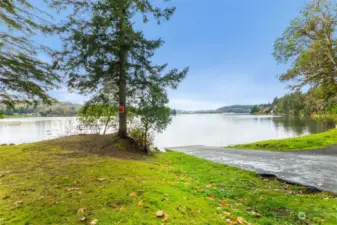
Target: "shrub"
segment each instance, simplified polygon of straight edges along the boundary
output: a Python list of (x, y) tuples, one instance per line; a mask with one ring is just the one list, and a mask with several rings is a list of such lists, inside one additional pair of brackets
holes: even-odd
[(112, 128), (116, 128), (117, 124), (117, 109), (114, 107), (101, 104), (96, 104), (98, 105), (87, 105), (82, 108), (79, 115), (78, 120), (80, 124), (80, 128), (82, 126), (88, 129), (92, 132), (96, 134), (106, 134), (107, 131)]

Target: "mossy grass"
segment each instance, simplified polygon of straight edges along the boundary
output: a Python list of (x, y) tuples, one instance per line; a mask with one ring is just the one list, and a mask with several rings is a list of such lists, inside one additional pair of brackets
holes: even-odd
[[(337, 197), (327, 193), (309, 193), (305, 187), (291, 185), (272, 179), (262, 178), (255, 173), (216, 163), (180, 153), (173, 152), (145, 155), (129, 140), (121, 140), (114, 135), (101, 136), (93, 135), (83, 135), (62, 138), (49, 141), (13, 146), (0, 146), (0, 224), (68, 224), (88, 224), (97, 219), (97, 225), (122, 224), (246, 224), (337, 224)], [(162, 210), (165, 216), (155, 217), (158, 210)]]

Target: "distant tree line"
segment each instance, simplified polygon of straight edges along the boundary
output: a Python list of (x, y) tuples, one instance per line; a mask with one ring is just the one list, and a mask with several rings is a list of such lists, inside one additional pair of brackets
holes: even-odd
[(14, 108), (10, 107), (4, 107), (0, 108), (0, 111), (5, 115), (20, 115), (25, 116), (29, 115), (40, 116), (73, 116), (77, 115), (81, 107), (81, 105), (68, 102), (61, 102), (63, 103), (59, 103), (51, 105), (42, 105), (34, 106), (22, 104), (15, 107)]
[(335, 114), (337, 107), (337, 98), (330, 98), (329, 100), (325, 100), (322, 96), (324, 91), (316, 87), (316, 89), (312, 89), (305, 93), (298, 91), (284, 95), (284, 96), (279, 98), (275, 97), (272, 103), (268, 104), (255, 105), (251, 109), (251, 114), (276, 114), (281, 115), (304, 116), (308, 117), (310, 116), (315, 117), (318, 115), (328, 115)]

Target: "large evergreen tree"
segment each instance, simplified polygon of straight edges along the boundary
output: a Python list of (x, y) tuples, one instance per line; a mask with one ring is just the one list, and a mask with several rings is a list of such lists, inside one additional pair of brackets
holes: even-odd
[(151, 58), (155, 52), (163, 43), (162, 39), (152, 40), (146, 39), (142, 31), (136, 30), (134, 21), (136, 16), (142, 16), (144, 22), (148, 22), (148, 16), (153, 16), (159, 24), (163, 20), (168, 20), (176, 8), (163, 8), (156, 7), (148, 0), (103, 0), (99, 1), (79, 0), (60, 0), (54, 3), (59, 6), (71, 6), (74, 10), (65, 24), (55, 28), (56, 32), (62, 35), (64, 43), (64, 50), (58, 53), (55, 58), (59, 68), (69, 75), (69, 87), (76, 89), (85, 94), (97, 92), (104, 95), (109, 95), (113, 94), (118, 101), (121, 109), (119, 116), (119, 136), (124, 139), (127, 135), (126, 117), (128, 108), (126, 103), (133, 99), (136, 105), (141, 105), (141, 97), (145, 91), (155, 87), (158, 95), (166, 95), (165, 88), (169, 86), (175, 88), (185, 76), (188, 70), (187, 68), (181, 71), (173, 68), (163, 75), (168, 65), (153, 65)]
[(47, 49), (32, 42), (29, 37), (37, 32), (45, 32), (47, 23), (40, 15), (47, 15), (36, 8), (27, 0), (0, 0), (0, 22), (1, 26), (0, 35), (0, 103), (9, 107), (13, 107), (17, 103), (37, 103), (41, 101), (45, 103), (51, 103), (53, 99), (46, 92), (57, 85), (54, 85), (59, 81), (59, 77), (52, 72), (50, 65), (42, 61), (38, 58), (38, 54)]

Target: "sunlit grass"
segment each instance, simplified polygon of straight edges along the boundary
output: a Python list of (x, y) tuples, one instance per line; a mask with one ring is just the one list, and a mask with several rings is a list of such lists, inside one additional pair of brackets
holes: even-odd
[(322, 133), (306, 135), (306, 136), (276, 140), (270, 140), (247, 144), (242, 144), (229, 147), (247, 149), (254, 149), (271, 150), (286, 151), (299, 150), (303, 150), (318, 149), (327, 147), (333, 145), (337, 145), (337, 129), (333, 129)]
[[(0, 223), (9, 224), (88, 224), (97, 218), (97, 225), (118, 224), (225, 224), (226, 219), (233, 221), (244, 220), (253, 224), (298, 224), (305, 221), (315, 224), (337, 224), (337, 197), (324, 193), (310, 194), (302, 187), (285, 184), (272, 179), (261, 179), (256, 173), (242, 170), (179, 153), (172, 152), (147, 156), (134, 150), (132, 144), (127, 141), (122, 141), (114, 136), (104, 136), (87, 135), (70, 137), (37, 143), (14, 146), (0, 146)], [(155, 213), (161, 209), (169, 218), (157, 218)], [(302, 221), (297, 215), (301, 212), (306, 213), (306, 219)]]

